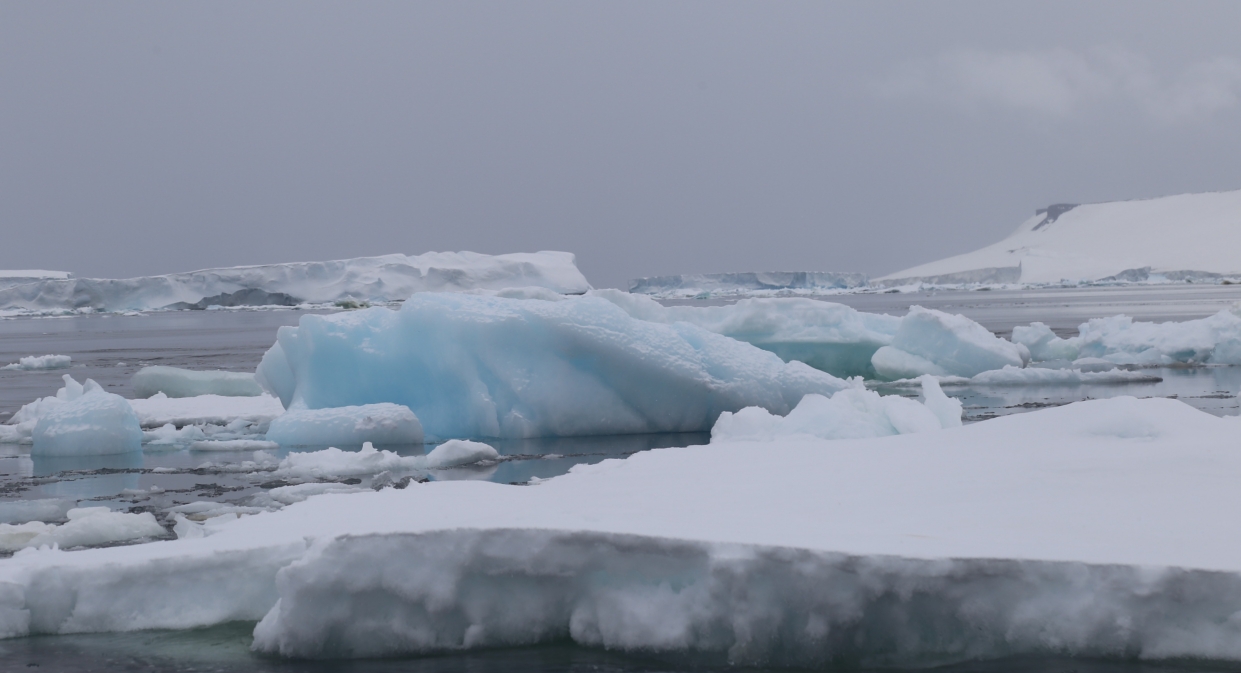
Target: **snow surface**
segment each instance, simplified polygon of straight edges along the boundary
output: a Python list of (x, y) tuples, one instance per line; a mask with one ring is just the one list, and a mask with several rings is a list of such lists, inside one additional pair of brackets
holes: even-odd
[(1241, 258), (1235, 253), (1241, 246), (1241, 190), (1222, 192), (1187, 194), (1152, 199), (1078, 205), (1050, 221), (1046, 213), (1035, 214), (1004, 240), (976, 251), (912, 267), (875, 280), (890, 284), (920, 280), (940, 284), (985, 282), (1056, 283), (1063, 280), (1086, 281), (1116, 277), (1120, 280), (1176, 280), (1184, 278), (1241, 277)]
[(451, 440), (436, 447), (427, 455), (401, 456), (392, 451), (378, 450), (369, 442), (365, 443), (360, 451), (344, 451), (334, 447), (312, 452), (294, 452), (287, 455), (279, 464), (273, 476), (281, 477), (331, 479), (378, 474), (382, 472), (402, 472), (431, 469), (444, 469), (474, 464), (482, 461), (497, 460), (500, 456), (494, 448), (487, 444), (465, 440)]
[(297, 327), (281, 327), (276, 344), (266, 353), (255, 375), (261, 386), (280, 397), (286, 407), (316, 409), (387, 402), (405, 405), (418, 416), (428, 439), (563, 436), (708, 430), (720, 413), (758, 405), (776, 413), (787, 413), (806, 393), (831, 394), (852, 384), (798, 362), (784, 363), (776, 355), (686, 323), (667, 325), (635, 319), (603, 298), (588, 296), (549, 301), (463, 294), (426, 293), (414, 295), (395, 311), (380, 307), (330, 315), (305, 315)]
[(98, 545), (136, 540), (146, 538), (158, 538), (166, 536), (166, 531), (150, 512), (134, 513), (113, 512), (107, 507), (84, 507), (67, 510), (67, 522), (59, 525), (36, 521), (20, 524), (0, 524), (0, 551), (16, 551), (20, 549), (54, 545), (63, 548)]
[(93, 380), (87, 379), (85, 384), (79, 384), (68, 375), (64, 375), (65, 386), (59, 390), (56, 396), (41, 399), (37, 417), (24, 422), (35, 423), (31, 431), (32, 443), (31, 455), (58, 456), (78, 456), (128, 453), (141, 450), (143, 435), (138, 418), (126, 400), (118, 395), (106, 392)]
[(19, 362), (6, 365), (0, 368), (4, 370), (37, 371), (60, 369), (71, 367), (71, 357), (66, 355), (44, 355), (42, 356), (26, 356), (19, 359)]
[(853, 389), (841, 391), (829, 398), (819, 395), (807, 395), (786, 417), (776, 416), (761, 408), (751, 407), (732, 413), (722, 413), (711, 431), (711, 442), (747, 440), (768, 441), (796, 436), (805, 436), (826, 439), (851, 439), (923, 432), (961, 425), (962, 403), (946, 396), (934, 378), (925, 375), (921, 382), (927, 401), (925, 405), (913, 400), (893, 395), (883, 397), (869, 390)]
[(367, 442), (383, 445), (406, 444), (421, 444), (424, 438), (421, 424), (413, 412), (406, 406), (389, 403), (372, 404), (318, 409), (290, 409), (272, 421), (266, 433), (266, 438), (283, 446), (360, 445)]
[(79, 279), (45, 280), (0, 290), (0, 309), (23, 309), (33, 311), (88, 309), (107, 311), (159, 309), (182, 301), (191, 305), (203, 298), (253, 289), (271, 293), (283, 293), (308, 303), (328, 303), (346, 300), (363, 301), (401, 301), (415, 292), (456, 291), (478, 288), (497, 289), (516, 286), (538, 286), (564, 293), (583, 293), (591, 287), (576, 267), (572, 253), (545, 251), (541, 252), (488, 255), (470, 252), (433, 252), (412, 256), (398, 254), (321, 262), (305, 262), (212, 269), (158, 276), (123, 279)]
[(871, 357), (880, 347), (890, 344), (902, 319), (888, 315), (864, 313), (841, 304), (802, 298), (764, 298), (744, 299), (730, 305), (706, 307), (684, 306), (665, 307), (649, 297), (605, 289), (588, 293), (613, 302), (635, 318), (662, 323), (688, 322), (713, 332), (746, 342), (775, 353), (786, 361), (797, 360), (839, 377), (861, 376), (875, 378)]
[(894, 379), (915, 378), (923, 375), (971, 377), (988, 370), (1000, 369), (1006, 366), (1024, 367), (1030, 354), (1021, 346), (998, 337), (977, 323), (963, 316), (948, 314), (940, 311), (913, 306), (900, 322), (890, 345), (879, 348), (872, 357), (872, 364), (879, 378)]
[(171, 398), (159, 393), (149, 398), (128, 400), (144, 428), (158, 428), (167, 424), (178, 426), (211, 424), (222, 425), (238, 421), (264, 425), (284, 413), (284, 408), (278, 399), (266, 394), (255, 397), (235, 397), (215, 395), (204, 395), (186, 398)]
[(1055, 336), (1045, 324), (1036, 322), (1027, 327), (1014, 327), (1013, 340), (1028, 347), (1034, 361), (1089, 358), (1114, 364), (1153, 366), (1180, 364), (1204, 364), (1241, 365), (1241, 305), (1203, 319), (1164, 323), (1136, 322), (1130, 317), (1122, 315), (1090, 320), (1080, 326), (1078, 336), (1065, 339)]
[[(754, 666), (903, 665), (1026, 654), (1241, 659), (1241, 539), (1220, 533), (1219, 514), (1240, 508), (1238, 418), (1215, 418), (1175, 400), (1112, 398), (994, 419), (963, 427), (886, 437), (831, 441), (804, 437), (657, 450), (599, 463), (529, 487), (466, 481), (411, 483), (408, 488), (312, 496), (280, 511), (220, 520), (202, 537), (74, 552), (28, 549), (0, 562), (0, 626), (7, 635), (187, 628), (262, 617), (255, 633), (255, 649), (292, 656), (383, 656), (572, 640), (623, 651), (662, 652)], [(305, 484), (290, 488), (351, 488), (338, 484)]]
[(141, 369), (132, 376), (131, 383), (135, 396), (139, 398), (147, 398), (162, 392), (168, 397), (179, 398), (207, 395), (234, 396), (260, 396), (263, 392), (254, 379), (253, 373), (218, 371), (198, 371), (166, 366), (148, 366)]

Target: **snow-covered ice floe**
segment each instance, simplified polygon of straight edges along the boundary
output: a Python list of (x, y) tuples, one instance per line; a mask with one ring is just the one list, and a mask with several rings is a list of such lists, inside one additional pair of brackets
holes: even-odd
[[(1115, 398), (1084, 402), (947, 429), (873, 438), (825, 440), (804, 435), (650, 451), (585, 467), (529, 487), (464, 481), (410, 483), (406, 489), (312, 495), (277, 512), (219, 518), (179, 540), (82, 551), (26, 549), (0, 562), (0, 626), (6, 636), (189, 627), (256, 619), (255, 649), (295, 657), (389, 656), (572, 640), (586, 645), (752, 666), (909, 665), (1027, 654), (1241, 660), (1241, 540), (1219, 533), (1219, 513), (1240, 508), (1238, 419), (1212, 417), (1175, 400)], [(340, 483), (294, 486), (345, 489)]]
[[(957, 285), (975, 283), (1059, 283), (1063, 281), (1165, 282), (1190, 280), (1212, 282), (1241, 279), (1241, 259), (1234, 253), (1241, 245), (1237, 223), (1241, 216), (1241, 190), (1094, 204), (1058, 204), (1042, 209), (1004, 240), (976, 251), (913, 267), (876, 279), (876, 284), (892, 285), (919, 282), (940, 285)], [(1167, 244), (1172, 231), (1180, 244)]]
[(1080, 326), (1078, 336), (1065, 339), (1058, 337), (1042, 322), (1013, 328), (1013, 340), (1026, 346), (1035, 361), (1063, 359), (1094, 358), (1117, 364), (1152, 366), (1179, 364), (1199, 365), (1204, 364), (1241, 365), (1241, 305), (1206, 318), (1179, 322), (1135, 322), (1132, 318), (1122, 315), (1090, 320)]
[(182, 398), (172, 398), (158, 392), (150, 398), (128, 400), (144, 428), (158, 428), (167, 424), (178, 426), (210, 424), (223, 425), (239, 421), (264, 427), (274, 419), (284, 413), (284, 408), (278, 399), (266, 394), (255, 397), (238, 397), (214, 395), (204, 395)]
[(960, 401), (947, 397), (933, 377), (925, 374), (920, 381), (925, 399), (924, 403), (893, 395), (882, 397), (875, 392), (862, 389), (850, 389), (839, 392), (829, 398), (819, 395), (808, 395), (786, 416), (778, 416), (758, 407), (749, 407), (734, 413), (722, 413), (711, 431), (711, 442), (747, 440), (771, 441), (800, 435), (825, 439), (851, 439), (913, 433), (960, 426), (963, 406)]
[(290, 409), (272, 421), (266, 433), (266, 438), (283, 446), (361, 445), (366, 442), (383, 445), (408, 444), (421, 444), (424, 438), (421, 424), (413, 412), (406, 406), (389, 403), (372, 404), (318, 409)]
[(709, 430), (720, 413), (758, 405), (776, 413), (787, 413), (807, 393), (829, 394), (854, 385), (798, 362), (785, 363), (774, 354), (686, 323), (663, 324), (635, 319), (604, 298), (585, 296), (548, 301), (462, 294), (424, 293), (412, 296), (396, 311), (381, 307), (331, 315), (304, 315), (297, 327), (280, 327), (277, 343), (266, 353), (255, 375), (260, 384), (278, 396), (287, 408), (317, 409), (388, 402), (409, 407), (420, 421), (427, 439), (562, 436)]
[(391, 451), (375, 449), (370, 442), (365, 443), (360, 451), (345, 451), (332, 447), (319, 451), (289, 453), (279, 464), (273, 476), (284, 477), (328, 479), (377, 474), (384, 471), (397, 472), (433, 469), (445, 469), (500, 459), (499, 453), (488, 444), (466, 440), (451, 440), (436, 447), (426, 455), (401, 456)]
[(72, 364), (72, 357), (65, 355), (44, 355), (42, 356), (27, 356), (20, 358), (17, 363), (13, 363), (0, 367), (3, 370), (32, 371), (42, 371), (69, 368)]
[(61, 525), (32, 520), (21, 524), (0, 524), (0, 551), (11, 552), (26, 548), (35, 548), (46, 546), (65, 548), (97, 545), (165, 537), (167, 532), (150, 512), (134, 513), (115, 512), (103, 506), (68, 509), (64, 515), (68, 520)]
[(254, 379), (254, 374), (245, 372), (209, 371), (190, 370), (166, 366), (147, 366), (135, 373), (131, 379), (131, 384), (135, 396), (139, 398), (147, 398), (160, 393), (172, 398), (180, 398), (207, 395), (232, 396), (260, 396), (263, 392)]
[[(342, 301), (400, 301), (414, 293), (426, 291), (457, 291), (478, 288), (497, 289), (518, 286), (537, 286), (572, 295), (590, 290), (590, 285), (576, 267), (572, 253), (545, 251), (541, 252), (488, 255), (470, 252), (431, 252), (414, 256), (400, 254), (320, 262), (305, 262), (211, 269), (184, 273), (126, 279), (94, 279), (72, 278), (42, 280), (0, 289), (0, 308), (45, 311), (84, 309), (111, 311), (159, 309), (173, 305), (196, 306), (205, 298), (214, 298), (222, 305), (308, 302), (327, 303)], [(243, 295), (254, 295), (260, 298), (252, 300)]]

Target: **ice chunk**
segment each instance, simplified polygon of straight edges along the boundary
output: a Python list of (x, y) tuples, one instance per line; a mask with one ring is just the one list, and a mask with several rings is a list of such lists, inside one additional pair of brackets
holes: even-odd
[(60, 369), (71, 367), (71, 357), (66, 355), (44, 355), (42, 356), (26, 356), (19, 359), (19, 362), (6, 365), (0, 368), (5, 370), (38, 371)]
[(56, 399), (59, 403), (40, 413), (32, 434), (32, 454), (48, 456), (72, 456), (114, 454), (140, 451), (143, 434), (138, 418), (127, 401), (119, 396), (105, 391), (90, 378), (82, 386), (65, 374), (66, 386), (59, 391)]
[(0, 502), (0, 523), (9, 524), (19, 524), (34, 521), (42, 522), (59, 520), (65, 518), (68, 511), (76, 506), (76, 501), (71, 499), (52, 498), (54, 499), (14, 500)]
[(26, 547), (57, 546), (64, 548), (101, 545), (147, 538), (157, 538), (166, 536), (166, 532), (150, 512), (136, 513), (113, 512), (107, 507), (87, 507), (67, 510), (68, 521), (62, 525), (57, 525), (33, 522), (18, 525), (0, 524), (0, 551), (15, 551)]
[(179, 429), (172, 423), (168, 423), (153, 430), (143, 432), (143, 444), (149, 446), (167, 446), (186, 445), (207, 438), (201, 426), (189, 425)]
[(151, 366), (143, 368), (133, 375), (131, 383), (135, 396), (139, 398), (149, 398), (161, 392), (169, 398), (181, 398), (208, 395), (248, 397), (261, 395), (263, 391), (254, 380), (253, 373), (218, 371), (197, 371), (165, 366)]
[(266, 451), (279, 449), (280, 445), (276, 442), (252, 439), (234, 439), (232, 440), (205, 440), (195, 441), (190, 444), (189, 449), (193, 451)]
[(662, 323), (689, 322), (713, 332), (746, 342), (775, 353), (786, 361), (797, 360), (839, 377), (861, 376), (874, 379), (875, 372), (870, 359), (880, 347), (890, 344), (902, 319), (893, 316), (860, 312), (841, 304), (804, 298), (778, 298), (744, 299), (731, 305), (706, 307), (686, 306), (664, 307), (649, 297), (612, 290), (595, 290), (589, 293), (615, 303), (635, 318)]
[(397, 301), (419, 291), (459, 291), (477, 288), (499, 289), (508, 287), (539, 286), (567, 294), (581, 294), (591, 287), (575, 265), (571, 252), (545, 252), (487, 255), (470, 252), (428, 253), (411, 257), (401, 254), (321, 262), (307, 262), (213, 269), (159, 276), (124, 279), (75, 279), (43, 280), (0, 290), (0, 308), (42, 311), (89, 308), (108, 311), (157, 309), (182, 302), (195, 305), (205, 298), (254, 289), (269, 293), (279, 293), (311, 303), (330, 303), (345, 300), (368, 301)]
[(426, 467), (434, 469), (442, 469), (470, 465), (484, 461), (497, 460), (500, 454), (490, 445), (479, 442), (467, 440), (450, 440), (438, 446), (425, 456)]
[(781, 418), (757, 407), (746, 408), (734, 414), (722, 413), (712, 430), (712, 442), (747, 440), (752, 441), (771, 441), (781, 437), (802, 435), (824, 439), (850, 439), (922, 432), (961, 425), (961, 402), (946, 397), (934, 379), (926, 378), (923, 383), (928, 402), (924, 405), (900, 396), (881, 396), (874, 392), (862, 389), (850, 389), (839, 392), (829, 398), (819, 395), (808, 395), (785, 417)]
[(405, 405), (415, 413), (429, 439), (455, 438), (560, 436), (704, 430), (723, 412), (756, 405), (785, 414), (807, 393), (831, 394), (851, 384), (797, 362), (786, 364), (773, 354), (686, 323), (667, 325), (634, 319), (609, 301), (596, 297), (573, 297), (557, 302), (457, 294), (424, 293), (412, 296), (398, 311), (376, 308), (331, 315), (303, 315), (299, 327), (282, 327), (255, 374), (258, 381), (288, 406), (315, 409), (385, 402)]
[(1241, 320), (1237, 312), (1226, 310), (1204, 319), (1165, 323), (1137, 322), (1124, 315), (1088, 321), (1079, 327), (1079, 336), (1074, 339), (1079, 347), (1081, 356), (1099, 358), (1120, 364), (1149, 365), (1184, 364), (1241, 364)]
[(914, 378), (923, 374), (971, 377), (984, 371), (1010, 366), (1022, 367), (1026, 364), (1022, 351), (1013, 343), (998, 337), (977, 323), (965, 317), (914, 306), (902, 319), (890, 346), (880, 347), (871, 360), (879, 377), (887, 379)]
[(170, 423), (176, 426), (211, 424), (220, 425), (237, 422), (264, 426), (285, 411), (278, 399), (266, 394), (256, 397), (231, 397), (216, 395), (206, 395), (184, 398), (170, 398), (160, 392), (149, 398), (130, 400), (130, 405), (138, 416), (143, 427), (158, 428)]
[(317, 409), (291, 409), (272, 421), (266, 434), (266, 438), (283, 446), (361, 445), (364, 441), (382, 445), (407, 444), (422, 444), (423, 432), (419, 420), (408, 407), (390, 402), (364, 405)]
[(1013, 342), (1025, 345), (1029, 349), (1032, 361), (1076, 360), (1079, 356), (1079, 349), (1075, 341), (1061, 338), (1055, 335), (1048, 326), (1040, 322), (1036, 322), (1026, 326), (1017, 326), (1013, 328), (1012, 338)]

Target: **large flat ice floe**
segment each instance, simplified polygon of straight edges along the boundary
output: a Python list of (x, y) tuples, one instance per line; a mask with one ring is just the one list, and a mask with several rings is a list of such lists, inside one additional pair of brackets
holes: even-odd
[[(488, 255), (470, 252), (433, 252), (412, 256), (400, 254), (319, 262), (305, 262), (211, 269), (184, 273), (126, 279), (92, 279), (78, 278), (44, 279), (0, 289), (0, 309), (21, 309), (31, 311), (90, 309), (105, 311), (158, 309), (181, 303), (194, 306), (206, 297), (225, 305), (244, 303), (330, 303), (344, 300), (365, 301), (401, 301), (415, 292), (502, 288), (524, 286), (544, 287), (561, 293), (576, 294), (590, 290), (590, 285), (576, 267), (572, 253), (545, 251), (541, 252)], [(247, 299), (246, 292), (269, 299)]]
[(549, 301), (463, 294), (425, 293), (414, 295), (396, 311), (380, 307), (338, 314), (302, 316), (298, 327), (280, 327), (277, 343), (265, 354), (255, 377), (292, 411), (390, 402), (406, 406), (418, 417), (428, 440), (491, 437), (509, 438), (698, 431), (708, 431), (720, 413), (757, 405), (784, 415), (807, 393), (830, 394), (853, 385), (799, 362), (785, 363), (774, 354), (686, 323), (664, 324), (635, 319), (607, 300), (589, 296)]
[(318, 495), (274, 513), (216, 519), (187, 539), (73, 552), (28, 549), (0, 562), (0, 631), (7, 635), (195, 627), (237, 620), (256, 620), (255, 649), (290, 656), (386, 656), (571, 640), (588, 645), (756, 666), (905, 665), (1026, 654), (1241, 660), (1241, 539), (1220, 532), (1221, 514), (1241, 508), (1237, 418), (1216, 418), (1174, 400), (1113, 398), (995, 419), (963, 427), (878, 438), (828, 441), (805, 436), (650, 451), (589, 466), (531, 486), (446, 481), (371, 492)]
[(1241, 248), (1241, 190), (1179, 195), (1150, 199), (1080, 205), (1060, 204), (1039, 211), (1004, 240), (976, 251), (916, 266), (876, 279), (878, 283), (894, 284), (916, 282), (951, 285), (973, 283), (1050, 283), (1112, 279), (1122, 281), (1218, 280), (1222, 278), (1241, 278), (1241, 258), (1234, 252)]

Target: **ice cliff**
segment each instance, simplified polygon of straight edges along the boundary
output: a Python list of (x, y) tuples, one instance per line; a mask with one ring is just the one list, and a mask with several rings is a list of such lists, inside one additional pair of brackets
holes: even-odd
[(874, 280), (889, 285), (921, 281), (934, 284), (991, 283), (1047, 283), (1102, 280), (1143, 281), (1241, 278), (1241, 257), (1235, 252), (1241, 248), (1241, 190), (1179, 195), (1150, 199), (1078, 205), (1061, 203), (1039, 211), (1004, 240), (975, 251), (916, 266)]
[(591, 287), (576, 267), (571, 252), (547, 252), (488, 255), (470, 252), (432, 252), (414, 256), (398, 254), (320, 262), (306, 262), (212, 269), (166, 275), (123, 279), (60, 278), (38, 280), (0, 289), (0, 309), (23, 309), (33, 311), (66, 310), (88, 308), (105, 311), (158, 309), (174, 305), (178, 308), (201, 308), (198, 303), (209, 297), (221, 305), (252, 304), (327, 303), (345, 300), (364, 301), (402, 300), (416, 292), (535, 286), (567, 294), (583, 293)]

